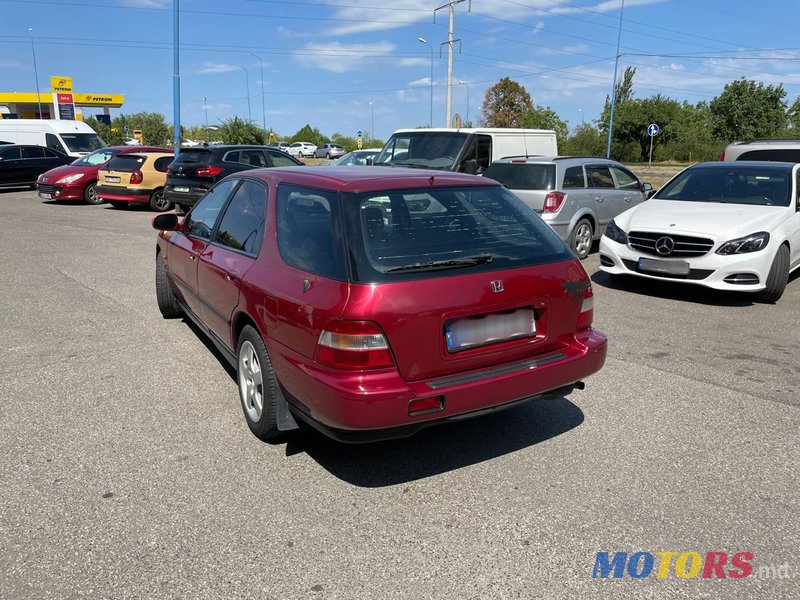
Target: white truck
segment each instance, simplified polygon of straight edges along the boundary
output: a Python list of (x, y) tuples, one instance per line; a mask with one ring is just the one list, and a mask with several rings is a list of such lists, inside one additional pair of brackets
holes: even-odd
[(403, 129), (395, 131), (374, 160), (373, 164), (437, 169), (480, 174), (495, 160), (511, 156), (558, 155), (555, 131), (549, 130), (502, 128), (420, 128), (416, 129)]
[(44, 146), (78, 158), (107, 145), (90, 126), (80, 121), (68, 120), (24, 119), (0, 119), (0, 142)]

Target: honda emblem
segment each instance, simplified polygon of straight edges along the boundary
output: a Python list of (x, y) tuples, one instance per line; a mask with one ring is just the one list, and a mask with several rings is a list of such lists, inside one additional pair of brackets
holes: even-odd
[(503, 282), (502, 280), (495, 280), (491, 281), (491, 287), (493, 291), (493, 292), (498, 293), (504, 291), (504, 287)]

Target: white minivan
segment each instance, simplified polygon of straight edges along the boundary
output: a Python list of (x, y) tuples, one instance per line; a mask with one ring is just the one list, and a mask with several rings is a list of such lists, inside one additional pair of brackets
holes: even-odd
[(558, 154), (555, 132), (551, 130), (504, 128), (420, 128), (396, 130), (372, 164), (378, 165), (407, 166), (480, 174), (497, 159), (514, 156), (554, 156)]
[(74, 157), (81, 157), (107, 145), (90, 126), (80, 121), (67, 120), (23, 119), (0, 119), (0, 142), (44, 146), (64, 153)]

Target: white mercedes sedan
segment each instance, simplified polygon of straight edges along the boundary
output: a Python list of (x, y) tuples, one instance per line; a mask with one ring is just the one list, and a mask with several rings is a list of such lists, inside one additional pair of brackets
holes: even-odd
[(792, 163), (750, 161), (702, 163), (689, 167), (674, 177), (649, 200), (622, 213), (609, 222), (600, 242), (600, 270), (613, 275), (626, 275), (700, 285), (721, 290), (752, 292), (758, 302), (774, 303), (782, 296), (791, 272), (800, 266), (800, 165)]

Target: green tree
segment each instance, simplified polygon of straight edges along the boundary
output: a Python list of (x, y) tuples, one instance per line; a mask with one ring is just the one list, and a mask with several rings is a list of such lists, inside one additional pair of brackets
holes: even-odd
[(170, 126), (166, 123), (164, 115), (160, 113), (148, 112), (140, 112), (127, 115), (121, 115), (112, 122), (112, 127), (118, 127), (121, 123), (124, 134), (124, 125), (128, 125), (128, 133), (125, 137), (133, 137), (133, 130), (142, 130), (143, 143), (147, 145), (162, 146), (168, 143), (170, 136)]
[[(647, 134), (647, 128), (650, 123), (657, 123), (660, 128), (660, 133), (652, 139), (653, 157), (655, 158), (657, 149), (671, 140), (675, 134), (675, 124), (680, 115), (680, 104), (676, 101), (660, 94), (648, 98), (639, 100), (631, 100), (621, 103), (615, 113), (615, 119), (612, 140), (612, 154), (620, 160), (648, 160), (651, 141), (651, 137)], [(621, 150), (626, 148), (635, 155), (631, 156)]]
[(84, 119), (84, 122), (88, 125), (110, 146), (119, 145), (123, 143), (124, 132), (120, 131), (114, 131), (111, 126), (105, 124), (97, 120), (96, 118), (89, 116)]
[(483, 121), (486, 127), (508, 127), (517, 128), (522, 127), (523, 118), (533, 107), (532, 99), (523, 86), (507, 77), (504, 77), (496, 84), (487, 90), (482, 105)]
[(559, 141), (559, 152), (561, 155), (584, 156), (604, 156), (606, 147), (606, 136), (600, 132), (597, 128), (587, 122), (577, 127), (573, 134), (567, 138), (563, 144)]
[(718, 138), (726, 142), (742, 141), (760, 138), (774, 138), (784, 134), (787, 127), (787, 113), (784, 98), (786, 93), (781, 84), (773, 86), (742, 78), (726, 85), (722, 93), (711, 101), (710, 105), (712, 133)]
[(224, 144), (266, 144), (266, 139), (263, 130), (258, 126), (237, 116), (234, 116), (222, 122), (217, 131), (218, 137)]
[(787, 111), (787, 133), (792, 136), (796, 137), (800, 137), (800, 95)]
[(308, 124), (307, 124), (296, 132), (289, 140), (291, 142), (309, 142), (317, 146), (319, 146), (327, 142), (328, 138), (321, 133), (317, 128), (313, 128)]
[(559, 145), (563, 144), (568, 138), (568, 124), (559, 117), (556, 112), (549, 107), (544, 107), (536, 105), (527, 112), (523, 117), (521, 122), (522, 127), (529, 128), (554, 130), (556, 133), (557, 141)]
[(700, 102), (694, 105), (684, 101), (679, 108), (679, 113), (673, 124), (674, 135), (664, 144), (660, 158), (685, 162), (716, 160), (725, 144), (714, 137), (710, 126), (711, 114), (707, 102)]

